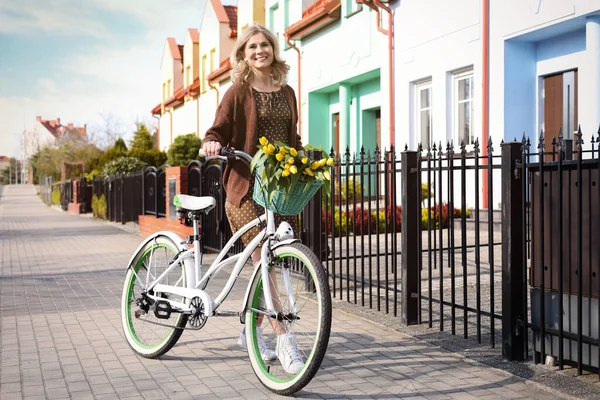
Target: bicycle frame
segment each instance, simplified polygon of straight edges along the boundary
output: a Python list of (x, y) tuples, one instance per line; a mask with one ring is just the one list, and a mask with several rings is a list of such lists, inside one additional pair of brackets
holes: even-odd
[[(233, 235), (212, 263), (206, 273), (202, 274), (202, 255), (200, 246), (198, 220), (193, 220), (193, 226), (194, 238), (193, 247), (186, 249), (182, 248), (163, 273), (156, 277), (146, 289), (148, 297), (158, 301), (167, 301), (183, 312), (193, 311), (189, 304), (192, 298), (197, 297), (201, 298), (206, 308), (206, 316), (216, 316), (216, 311), (228, 296), (245, 264), (259, 244), (266, 239), (261, 252), (261, 261), (253, 273), (253, 277), (260, 271), (264, 283), (269, 281), (269, 251), (279, 244), (294, 242), (298, 239), (280, 241), (276, 236), (274, 212), (267, 210), (264, 214), (245, 225)], [(208, 285), (211, 279), (217, 275), (224, 267), (236, 262), (227, 282), (213, 301), (204, 290)], [(267, 221), (267, 225), (248, 245), (241, 253), (223, 260), (237, 240), (251, 229)], [(163, 284), (159, 283), (165, 276), (182, 264), (185, 270), (186, 282), (185, 287)], [(262, 285), (267, 311), (253, 310), (271, 317), (276, 317), (277, 311), (273, 302), (270, 285)], [(283, 271), (283, 278), (288, 300), (296, 313), (296, 302), (292, 294), (290, 284), (289, 271)], [(179, 236), (171, 232), (157, 232), (143, 243), (140, 248), (145, 245), (158, 235), (167, 234), (179, 244), (185, 243)], [(186, 298), (187, 304), (160, 297), (157, 293), (172, 293)], [(252, 278), (248, 285), (241, 313), (245, 312)], [(156, 294), (149, 294), (153, 290)]]

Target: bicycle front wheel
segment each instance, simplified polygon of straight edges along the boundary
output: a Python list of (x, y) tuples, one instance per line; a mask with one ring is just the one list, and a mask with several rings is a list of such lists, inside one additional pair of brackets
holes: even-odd
[[(176, 312), (165, 312), (165, 308), (157, 310), (157, 303), (146, 295), (151, 294), (147, 290), (148, 285), (163, 274), (178, 252), (178, 246), (172, 239), (165, 235), (157, 235), (149, 241), (137, 252), (128, 268), (122, 295), (122, 323), (126, 339), (131, 348), (138, 354), (147, 358), (156, 358), (164, 354), (172, 348), (180, 337), (187, 322), (187, 315)], [(177, 265), (164, 275), (160, 283), (170, 285), (185, 287), (185, 274), (182, 265)], [(185, 302), (184, 298), (172, 295), (163, 295), (162, 298)]]
[[(299, 242), (278, 247), (273, 250), (273, 265), (270, 269), (269, 278), (272, 299), (280, 317), (273, 319), (265, 317), (260, 311), (265, 310), (263, 287), (264, 283), (260, 273), (256, 275), (251, 287), (249, 301), (245, 316), (247, 347), (252, 367), (257, 377), (267, 388), (276, 393), (286, 395), (295, 393), (309, 383), (318, 370), (326, 352), (331, 328), (331, 301), (329, 287), (324, 268), (314, 253), (307, 247)], [(260, 330), (266, 343), (276, 350), (278, 359), (273, 361), (264, 361), (260, 349), (262, 339), (258, 337)], [(291, 350), (301, 361), (290, 369), (285, 353)]]

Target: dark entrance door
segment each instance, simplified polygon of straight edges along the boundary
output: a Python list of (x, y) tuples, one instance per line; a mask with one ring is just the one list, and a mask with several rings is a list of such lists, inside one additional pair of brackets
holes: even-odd
[[(562, 129), (564, 139), (568, 142), (573, 140), (578, 127), (577, 116), (577, 70), (574, 70), (551, 75), (544, 77), (544, 93), (543, 97), (544, 111), (544, 130), (545, 152), (550, 153), (553, 151), (552, 144), (553, 139), (558, 138), (559, 131)], [(552, 160), (552, 154), (546, 155), (546, 160)]]

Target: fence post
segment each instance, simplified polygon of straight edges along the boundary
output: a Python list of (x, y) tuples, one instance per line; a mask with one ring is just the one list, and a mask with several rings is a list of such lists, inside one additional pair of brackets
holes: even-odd
[(505, 359), (512, 361), (525, 361), (525, 322), (528, 317), (523, 315), (524, 305), (527, 299), (523, 297), (525, 283), (523, 279), (525, 265), (523, 265), (524, 238), (523, 215), (523, 188), (521, 179), (526, 179), (526, 170), (524, 165), (521, 170), (517, 166), (517, 161), (521, 161), (522, 151), (520, 142), (509, 142), (501, 144), (502, 170), (502, 201), (502, 294), (502, 352)]
[(405, 325), (413, 325), (418, 324), (419, 304), (419, 281), (418, 277), (419, 259), (419, 240), (421, 233), (420, 225), (421, 217), (420, 205), (418, 201), (419, 186), (418, 171), (418, 153), (414, 151), (403, 151), (401, 155), (401, 177), (402, 181), (401, 206), (402, 210), (401, 259), (401, 270), (402, 300), (401, 323)]

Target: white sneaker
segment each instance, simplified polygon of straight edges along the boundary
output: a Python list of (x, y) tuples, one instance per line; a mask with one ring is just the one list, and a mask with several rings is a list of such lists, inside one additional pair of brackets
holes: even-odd
[[(257, 338), (260, 351), (263, 361), (271, 361), (277, 359), (276, 353), (270, 349), (269, 345), (264, 341), (262, 328), (257, 326)], [(244, 327), (238, 339), (238, 345), (244, 349), (247, 349), (245, 327)]]
[(277, 336), (277, 340), (276, 353), (285, 371), (290, 374), (296, 374), (303, 368), (304, 364), (300, 356), (297, 346), (295, 336), (291, 333), (285, 333), (287, 334)]

